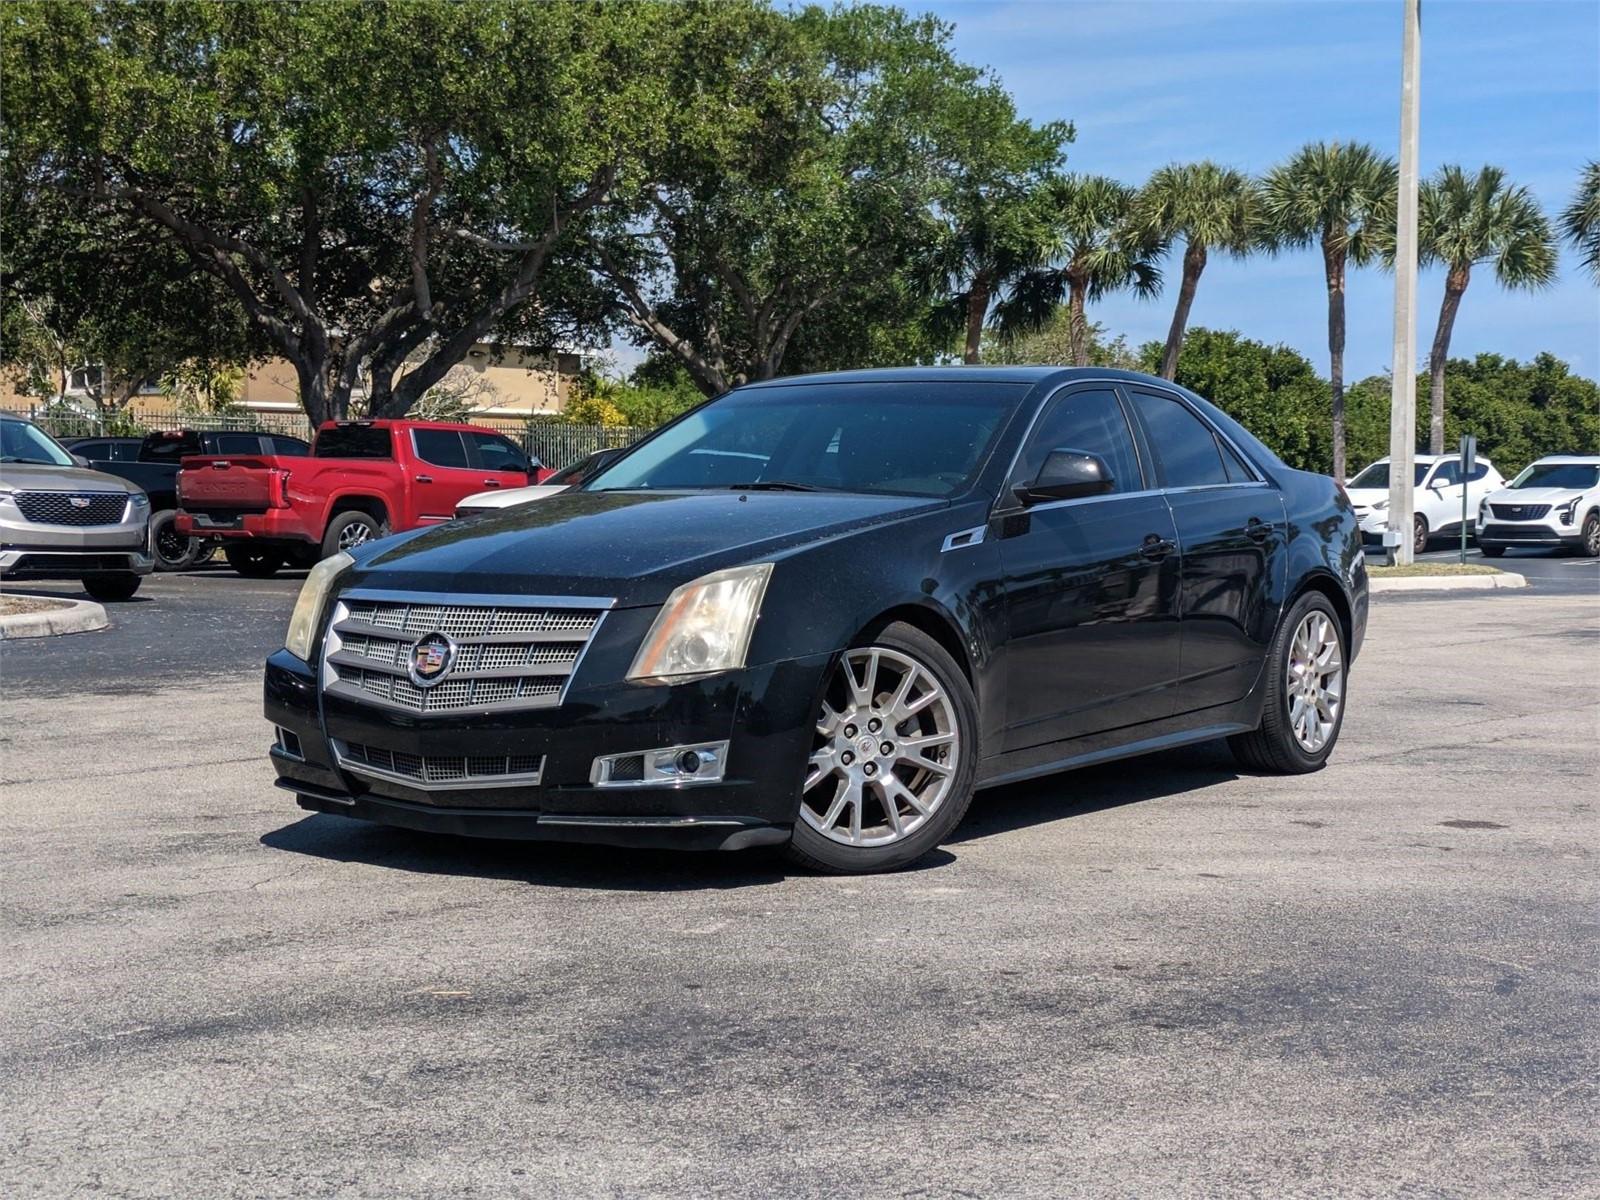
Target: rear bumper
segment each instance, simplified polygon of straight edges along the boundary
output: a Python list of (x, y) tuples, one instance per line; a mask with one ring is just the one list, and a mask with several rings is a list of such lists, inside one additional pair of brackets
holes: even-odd
[(193, 512), (180, 508), (175, 519), (175, 528), (181, 536), (217, 537), (229, 540), (256, 540), (304, 544), (321, 542), (321, 534), (307, 528), (303, 516), (291, 508), (269, 509), (264, 512), (213, 510)]

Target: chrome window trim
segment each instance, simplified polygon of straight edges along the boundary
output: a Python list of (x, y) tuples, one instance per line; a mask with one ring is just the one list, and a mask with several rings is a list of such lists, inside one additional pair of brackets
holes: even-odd
[[(372, 766), (349, 758), (344, 752), (344, 742), (338, 739), (329, 739), (336, 765), (349, 773), (401, 785), (421, 792), (472, 790), (524, 786), (538, 786), (541, 782), (546, 756), (540, 755), (540, 765), (537, 771), (440, 782), (433, 782)], [(418, 758), (439, 757), (509, 757), (497, 755), (463, 755), (441, 756), (416, 755)]]

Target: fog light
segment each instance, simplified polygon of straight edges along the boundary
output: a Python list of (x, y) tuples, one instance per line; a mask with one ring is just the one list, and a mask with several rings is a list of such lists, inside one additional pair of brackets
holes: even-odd
[(600, 787), (676, 786), (716, 782), (723, 778), (729, 742), (720, 742), (671, 747), (599, 757), (593, 760), (590, 779), (593, 784)]

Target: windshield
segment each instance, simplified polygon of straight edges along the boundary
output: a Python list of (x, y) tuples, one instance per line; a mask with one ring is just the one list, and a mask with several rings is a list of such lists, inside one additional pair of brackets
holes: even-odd
[(75, 466), (72, 456), (48, 435), (29, 422), (15, 419), (0, 421), (0, 463), (24, 463), (59, 466)]
[[(1386, 489), (1390, 486), (1389, 462), (1383, 461), (1371, 465), (1352, 479), (1347, 486), (1351, 488)], [(1431, 464), (1419, 463), (1414, 465), (1414, 485), (1420, 485), (1425, 477)]]
[(1530, 488), (1550, 488), (1588, 490), (1600, 485), (1600, 466), (1574, 463), (1535, 463), (1528, 467), (1508, 486), (1513, 489)]
[(970, 484), (1006, 419), (1027, 392), (1028, 384), (935, 382), (867, 382), (781, 386), (733, 392), (695, 410), (638, 447), (591, 482), (586, 490), (761, 488), (777, 490), (822, 490), (940, 497), (952, 495)]

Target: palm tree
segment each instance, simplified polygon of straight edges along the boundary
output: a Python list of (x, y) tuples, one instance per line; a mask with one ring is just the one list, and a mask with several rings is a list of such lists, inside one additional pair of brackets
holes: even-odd
[[(1046, 189), (1040, 188), (1030, 195), (968, 197), (962, 214), (934, 259), (935, 288), (946, 293), (944, 301), (933, 308), (932, 321), (941, 338), (959, 333), (963, 340), (963, 361), (971, 365), (980, 362), (982, 333), (993, 305), (1007, 295), (1022, 275), (1043, 265), (1050, 258), (1051, 233), (1044, 210)], [(1045, 312), (1018, 312), (1014, 307), (1007, 309), (1009, 324), (1035, 326), (1049, 314)]]
[(1332, 399), (1333, 473), (1338, 479), (1345, 476), (1345, 424), (1343, 370), (1345, 335), (1345, 287), (1347, 264), (1364, 265), (1377, 257), (1383, 242), (1393, 231), (1398, 170), (1394, 161), (1365, 144), (1309, 143), (1287, 161), (1272, 169), (1263, 180), (1263, 214), (1270, 247), (1321, 245), (1328, 302), (1328, 334)]
[(1004, 333), (1034, 328), (1066, 297), (1070, 322), (1069, 339), (1074, 366), (1088, 366), (1088, 328), (1086, 304), (1116, 290), (1130, 286), (1142, 297), (1157, 295), (1162, 280), (1157, 263), (1167, 244), (1133, 223), (1136, 190), (1108, 177), (1070, 175), (1060, 178), (1053, 195), (1055, 249), (1049, 266), (1020, 273), (1007, 299), (996, 308), (995, 323)]
[(1185, 244), (1181, 282), (1159, 372), (1165, 379), (1174, 379), (1195, 292), (1211, 248), (1242, 257), (1258, 246), (1260, 195), (1257, 183), (1243, 172), (1207, 161), (1190, 164), (1173, 164), (1157, 169), (1141, 190), (1136, 207), (1136, 221), (1154, 238), (1164, 242), (1181, 237)]
[(1600, 160), (1588, 162), (1581, 176), (1577, 190), (1570, 205), (1562, 214), (1560, 220), (1562, 231), (1582, 256), (1583, 265), (1596, 282), (1600, 284)]
[(1503, 170), (1487, 165), (1471, 178), (1458, 166), (1448, 164), (1419, 190), (1418, 246), (1421, 263), (1443, 265), (1447, 271), (1444, 294), (1430, 356), (1430, 453), (1441, 454), (1444, 447), (1444, 375), (1453, 326), (1474, 265), (1492, 264), (1499, 284), (1509, 289), (1536, 289), (1548, 285), (1555, 278), (1557, 257), (1553, 229), (1528, 189), (1508, 185)]

